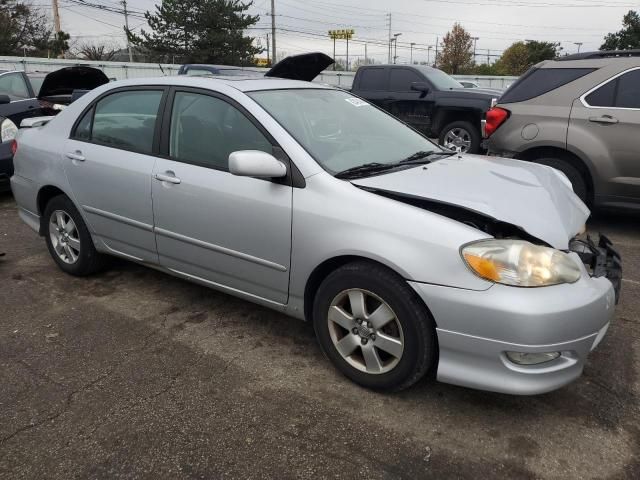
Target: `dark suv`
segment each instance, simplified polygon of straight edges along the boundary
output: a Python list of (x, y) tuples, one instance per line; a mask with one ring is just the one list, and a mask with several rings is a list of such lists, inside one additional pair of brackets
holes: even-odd
[(500, 99), (498, 104), (487, 113), (485, 129), (489, 154), (521, 159), (551, 166), (561, 171), (569, 178), (577, 195), (586, 203), (596, 207), (623, 207), (640, 209), (640, 50), (583, 53), (540, 63), (523, 75)]
[(481, 120), (493, 102), (501, 95), (502, 91), (477, 88), (469, 89), (441, 70), (425, 66), (409, 65), (376, 65), (359, 67), (355, 75), (351, 92), (377, 105), (430, 137), (438, 137), (440, 144), (448, 148), (476, 154), (481, 148)]

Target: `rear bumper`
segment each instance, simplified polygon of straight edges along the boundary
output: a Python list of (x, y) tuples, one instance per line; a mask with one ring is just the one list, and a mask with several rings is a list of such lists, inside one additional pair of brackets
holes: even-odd
[[(611, 282), (603, 277), (591, 278), (585, 270), (583, 278), (574, 284), (539, 288), (520, 288), (496, 285), (485, 291), (474, 291), (410, 282), (412, 286), (428, 306), (436, 321), (439, 349), (438, 379), (444, 382), (479, 389), (511, 394), (526, 395), (545, 393), (569, 384), (581, 375), (589, 353), (602, 339), (614, 314), (615, 306), (615, 293)], [(560, 352), (557, 359), (535, 365), (519, 365), (508, 359), (506, 352), (535, 353)]]

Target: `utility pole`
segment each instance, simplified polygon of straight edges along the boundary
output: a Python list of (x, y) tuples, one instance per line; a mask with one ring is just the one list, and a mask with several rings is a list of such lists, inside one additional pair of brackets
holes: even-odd
[(410, 64), (413, 65), (413, 57), (412, 50), (413, 52), (413, 47), (415, 44), (416, 43), (412, 42), (410, 44)]
[(58, 0), (52, 0), (53, 14), (54, 23), (54, 27), (56, 34), (60, 33), (61, 29), (60, 19), (59, 12)]
[(368, 65), (368, 61), (367, 48), (367, 44), (365, 41), (365, 60), (364, 64), (367, 65)]
[(439, 38), (438, 36), (436, 37), (435, 52), (434, 67), (437, 68), (438, 54), (438, 48)]
[[(133, 56), (132, 49), (130, 44), (128, 32), (129, 30), (128, 17), (127, 4), (126, 0), (122, 0), (123, 10), (125, 22), (125, 26), (127, 33), (127, 46), (129, 58), (129, 62), (133, 63)], [(53, 0), (56, 1), (58, 0)]]
[(349, 35), (346, 35), (346, 66), (345, 70), (348, 71), (350, 70), (349, 61)]
[(270, 55), (270, 44), (269, 33), (267, 33), (266, 36), (267, 55), (267, 62), (269, 66), (271, 66)]
[(479, 37), (473, 37), (474, 44), (473, 51), (473, 61), (475, 65), (476, 57), (476, 43), (478, 39), (479, 41)]
[(490, 51), (491, 50), (487, 49), (487, 65), (490, 65)]
[(392, 38), (391, 34), (392, 28), (392, 14), (388, 12), (388, 22), (389, 20), (388, 29), (389, 42), (388, 59), (388, 64), (391, 64), (392, 48)]
[(275, 12), (275, 0), (271, 0), (271, 17), (272, 39), (272, 53), (273, 63), (275, 64), (277, 60), (276, 49), (276, 35)]
[(427, 62), (427, 66), (431, 66), (430, 61), (430, 52), (433, 47), (434, 46), (429, 45), (427, 48), (428, 54)]

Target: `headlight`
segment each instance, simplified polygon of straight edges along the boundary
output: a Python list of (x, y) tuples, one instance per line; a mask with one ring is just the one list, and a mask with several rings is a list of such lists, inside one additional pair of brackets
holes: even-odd
[(18, 131), (17, 126), (9, 119), (4, 119), (0, 125), (0, 140), (3, 142), (9, 141), (14, 139)]
[(503, 284), (522, 287), (534, 287), (554, 285), (564, 283), (573, 283), (580, 278), (581, 272), (577, 264), (567, 254), (554, 249), (536, 245), (520, 240), (484, 240), (467, 245), (461, 249), (462, 256), (468, 267), (475, 273), (484, 279)]

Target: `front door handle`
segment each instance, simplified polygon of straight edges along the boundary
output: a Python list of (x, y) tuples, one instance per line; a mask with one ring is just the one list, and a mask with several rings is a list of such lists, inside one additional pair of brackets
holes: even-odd
[(591, 122), (603, 124), (616, 124), (620, 121), (618, 119), (609, 115), (602, 115), (604, 116), (596, 117), (589, 117), (589, 121)]
[(181, 180), (177, 177), (175, 176), (174, 172), (168, 171), (167, 172), (155, 174), (154, 177), (156, 180), (173, 184), (180, 184)]
[(78, 151), (74, 151), (76, 152), (68, 152), (66, 153), (66, 157), (72, 160), (83, 162), (87, 159), (82, 155), (82, 152)]

